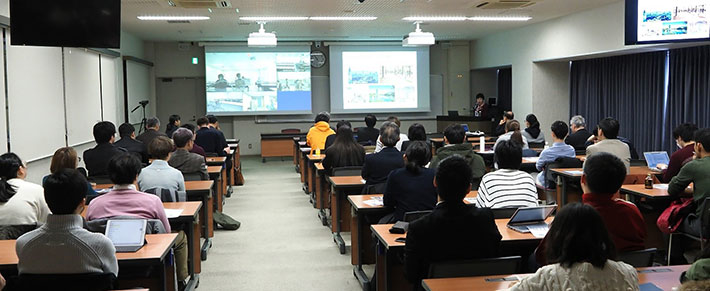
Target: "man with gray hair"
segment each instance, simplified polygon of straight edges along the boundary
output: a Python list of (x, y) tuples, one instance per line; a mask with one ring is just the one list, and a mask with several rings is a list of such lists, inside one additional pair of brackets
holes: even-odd
[(585, 150), (586, 146), (585, 144), (590, 136), (593, 134), (586, 130), (586, 123), (584, 118), (580, 115), (576, 115), (571, 118), (570, 122), (571, 134), (569, 134), (565, 140), (565, 143), (572, 146), (577, 150)]
[(363, 167), (361, 173), (362, 178), (366, 180), (366, 189), (373, 187), (375, 188), (368, 191), (370, 193), (383, 193), (384, 189), (385, 183), (389, 174), (392, 170), (404, 167), (403, 154), (395, 147), (400, 138), (400, 128), (393, 122), (387, 121), (381, 126), (379, 141), (383, 144), (384, 148), (380, 152), (368, 155), (366, 155)]
[(172, 154), (168, 163), (170, 166), (179, 170), (185, 175), (195, 174), (199, 174), (202, 180), (208, 180), (209, 178), (204, 157), (198, 154), (190, 152), (194, 145), (194, 136), (191, 130), (184, 128), (178, 128), (173, 134), (173, 140), (177, 149)]
[(160, 131), (160, 120), (156, 117), (151, 117), (147, 119), (146, 125), (145, 132), (144, 132), (135, 138), (140, 141), (145, 145), (148, 145), (156, 138), (160, 136), (167, 136), (166, 134)]

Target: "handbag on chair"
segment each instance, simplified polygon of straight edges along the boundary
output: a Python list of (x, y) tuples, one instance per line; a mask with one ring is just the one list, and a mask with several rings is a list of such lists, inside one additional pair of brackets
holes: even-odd
[(664, 210), (658, 218), (656, 223), (661, 232), (666, 234), (670, 234), (676, 232), (685, 217), (690, 213), (695, 210), (694, 200), (691, 198), (681, 198), (683, 199), (676, 200), (671, 203), (669, 207)]

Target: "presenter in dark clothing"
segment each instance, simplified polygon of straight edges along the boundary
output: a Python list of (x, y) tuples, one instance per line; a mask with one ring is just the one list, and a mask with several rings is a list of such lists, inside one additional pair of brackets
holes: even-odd
[(473, 109), (473, 116), (475, 117), (479, 120), (484, 120), (488, 119), (489, 106), (485, 102), (485, 98), (483, 94), (479, 92), (476, 96), (476, 102)]
[(359, 144), (366, 145), (376, 145), (379, 134), (379, 130), (375, 127), (377, 120), (376, 116), (370, 114), (365, 117), (365, 121), (366, 127), (362, 127), (358, 128), (357, 136), (357, 140)]
[(139, 158), (143, 164), (147, 164), (149, 161), (146, 145), (139, 141), (135, 139), (135, 129), (133, 125), (129, 123), (124, 123), (119, 126), (119, 134), (121, 138), (120, 140), (114, 143), (115, 146), (120, 147), (131, 153), (135, 154)]
[(96, 124), (93, 128), (93, 135), (97, 144), (94, 148), (84, 151), (83, 156), (87, 171), (90, 178), (92, 177), (107, 176), (108, 174), (107, 169), (109, 161), (116, 155), (126, 152), (126, 150), (114, 145), (116, 129), (112, 123), (107, 121), (103, 121)]
[(391, 171), (400, 168), (404, 167), (404, 163), (402, 154), (395, 146), (399, 139), (399, 127), (393, 122), (385, 122), (380, 130), (381, 134), (380, 139), (385, 148), (377, 153), (366, 156), (361, 174), (362, 178), (366, 180), (366, 189), (375, 187), (373, 190), (381, 194), (384, 189), (384, 185)]
[(197, 120), (197, 124), (199, 128), (196, 133), (195, 143), (204, 149), (208, 156), (210, 155), (225, 156), (227, 155), (224, 149), (222, 141), (222, 137), (216, 129), (209, 127), (209, 123), (207, 117), (202, 117)]
[(435, 173), (435, 169), (429, 169), (424, 167), (431, 159), (431, 150), (424, 141), (415, 141), (410, 143), (404, 156), (405, 168), (396, 169), (391, 172), (387, 180), (383, 198), (384, 206), (392, 208), (395, 210), (392, 216), (387, 216), (387, 221), (379, 221), (382, 223), (391, 223), (403, 220), (405, 212), (416, 211), (429, 210), (433, 209), (437, 202), (437, 195), (433, 183)]

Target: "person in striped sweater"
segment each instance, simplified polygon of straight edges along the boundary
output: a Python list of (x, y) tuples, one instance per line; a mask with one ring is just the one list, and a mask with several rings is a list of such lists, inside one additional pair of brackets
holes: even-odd
[(520, 145), (512, 141), (503, 140), (499, 143), (495, 150), (495, 160), (499, 169), (483, 176), (478, 192), (476, 205), (479, 207), (486, 207), (494, 209), (499, 208), (514, 208), (536, 206), (538, 205), (537, 192), (534, 179), (528, 174), (519, 170), (522, 160), (522, 149)]

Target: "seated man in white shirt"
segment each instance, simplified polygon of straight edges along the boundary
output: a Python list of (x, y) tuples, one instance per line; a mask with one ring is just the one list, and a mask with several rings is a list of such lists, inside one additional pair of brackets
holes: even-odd
[(606, 152), (616, 156), (623, 162), (626, 168), (627, 172), (629, 172), (631, 157), (629, 146), (625, 143), (617, 139), (620, 127), (618, 120), (608, 117), (601, 120), (598, 124), (596, 130), (596, 134), (590, 137), (590, 140), (594, 141), (594, 144), (587, 147), (586, 152), (587, 157), (599, 152)]
[[(395, 146), (397, 150), (401, 151), (402, 145), (403, 142), (409, 140), (408, 136), (400, 131), (399, 137), (399, 141), (397, 142)], [(397, 127), (401, 129), (401, 123), (397, 116), (388, 116), (387, 121), (395, 123)], [(375, 150), (374, 152), (377, 153), (383, 149), (384, 147), (383, 143), (381, 142), (379, 137), (378, 137)]]
[(118, 274), (118, 266), (113, 243), (102, 234), (92, 233), (84, 229), (81, 214), (85, 207), (86, 201), (86, 194), (88, 185), (86, 180), (76, 169), (62, 169), (48, 177), (44, 184), (44, 195), (49, 208), (53, 212), (47, 218), (47, 223), (36, 230), (27, 233), (18, 238), (16, 244), (16, 252), (19, 259), (18, 270), (20, 274), (71, 274), (104, 273)]

